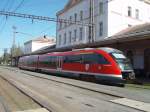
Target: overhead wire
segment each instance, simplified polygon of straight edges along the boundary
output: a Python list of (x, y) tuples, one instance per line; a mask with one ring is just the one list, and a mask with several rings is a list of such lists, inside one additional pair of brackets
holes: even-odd
[(40, 32), (39, 34), (43, 33), (47, 31), (52, 28), (54, 28), (54, 26), (50, 26), (41, 31)]
[(20, 8), (22, 7), (25, 0), (22, 0), (19, 4), (13, 11), (14, 12), (15, 12)]
[[(14, 13), (16, 11), (23, 6), (25, 0), (22, 0), (19, 4), (13, 11)], [(114, 0), (108, 0), (102, 3), (106, 4), (104, 3), (108, 3)], [(6, 22), (4, 24), (2, 28), (0, 29), (4, 29)], [(94, 7), (97, 8), (99, 6)], [(10, 1), (8, 0), (7, 0), (8, 2)], [(7, 20), (6, 18), (5, 22), (6, 21)]]
[[(1, 10), (10, 10), (12, 5), (12, 2), (9, 1), (11, 0), (7, 0), (6, 4), (5, 4), (3, 9)], [(2, 24), (0, 31), (1, 33), (4, 28), (6, 24), (7, 18), (6, 16), (6, 20), (5, 17), (3, 17), (1, 21), (3, 21), (5, 22), (1, 22), (5, 24)], [(3, 20), (5, 19), (5, 21)], [(9, 4), (10, 4), (10, 5), (9, 6)]]
[(12, 8), (14, 4), (14, 2), (15, 1), (11, 0), (10, 4), (7, 10), (11, 11)]
[[(13, 1), (14, 0), (11, 0), (13, 2), (10, 2), (11, 4), (9, 6), (9, 1), (9, 0), (7, 0), (6, 4), (3, 9), (4, 10), (6, 10), (5, 7), (10, 6), (7, 8), (8, 11), (11, 10), (12, 7), (14, 2)], [(5, 19), (6, 20), (2, 23), (4, 23), (0, 29), (0, 33), (2, 33), (7, 23), (7, 16), (6, 19), (5, 18), (1, 19), (4, 20)], [(13, 11), (14, 12), (15, 12), (20, 8), (21, 8), (24, 2), (24, 0), (22, 0), (19, 4)]]
[[(2, 33), (7, 21), (7, 16), (5, 20), (5, 17), (2, 18), (1, 21), (4, 21), (0, 24), (1, 27), (0, 29), (0, 33)], [(4, 7), (2, 8), (3, 11), (10, 9), (11, 4), (10, 4), (10, 0), (7, 0), (4, 5)], [(7, 8), (9, 8), (7, 9)], [(9, 4), (10, 4), (10, 5)], [(1, 25), (2, 25), (2, 26)]]
[[(4, 5), (4, 7), (0, 10), (5, 11), (6, 8), (9, 2), (9, 0), (7, 0)], [(1, 21), (2, 21), (2, 20), (1, 19)]]

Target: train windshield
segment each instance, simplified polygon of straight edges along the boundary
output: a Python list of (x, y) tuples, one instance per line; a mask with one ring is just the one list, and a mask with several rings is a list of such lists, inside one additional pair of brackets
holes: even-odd
[(122, 71), (127, 70), (133, 70), (132, 66), (129, 59), (125, 57), (122, 53), (111, 53), (111, 55), (115, 60), (118, 64), (120, 68)]

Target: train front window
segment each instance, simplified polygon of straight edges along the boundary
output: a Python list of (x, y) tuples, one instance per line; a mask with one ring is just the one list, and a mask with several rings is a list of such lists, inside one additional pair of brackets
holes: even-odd
[(112, 53), (113, 56), (117, 59), (126, 59), (126, 58), (123, 54), (119, 53)]
[(111, 53), (111, 55), (115, 60), (118, 64), (120, 68), (122, 71), (127, 70), (133, 70), (132, 66), (129, 59), (125, 57), (122, 53)]

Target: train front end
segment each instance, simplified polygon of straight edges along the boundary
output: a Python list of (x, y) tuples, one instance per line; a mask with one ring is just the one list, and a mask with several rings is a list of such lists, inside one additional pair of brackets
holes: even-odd
[(130, 61), (123, 53), (123, 52), (116, 49), (108, 48), (104, 48), (103, 50), (107, 52), (108, 54), (109, 52), (109, 54), (113, 59), (117, 65), (118, 67), (116, 68), (120, 69), (122, 77), (122, 80), (125, 81), (130, 80), (134, 80), (135, 78), (135, 74), (132, 66)]
[(122, 54), (124, 53), (118, 52), (115, 52), (111, 53), (111, 55), (118, 65), (120, 69), (122, 74), (122, 78), (126, 80), (131, 80), (135, 79), (135, 76), (133, 68), (129, 59)]

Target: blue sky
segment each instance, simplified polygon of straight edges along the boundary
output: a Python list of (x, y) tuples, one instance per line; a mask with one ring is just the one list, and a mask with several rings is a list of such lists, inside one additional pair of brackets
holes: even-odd
[[(0, 55), (2, 55), (4, 47), (5, 48), (9, 48), (12, 46), (13, 32), (12, 27), (15, 26), (16, 26), (17, 30), (15, 31), (29, 34), (32, 36), (20, 34), (16, 34), (16, 44), (22, 46), (24, 42), (35, 38), (43, 35), (54, 36), (56, 36), (56, 23), (54, 22), (50, 22), (34, 20), (33, 24), (32, 21), (33, 20), (28, 19), (13, 17), (8, 17), (6, 20), (6, 17), (1, 15), (0, 16)], [(64, 5), (69, 1), (67, 0), (0, 0), (0, 10), (11, 11), (9, 12), (14, 11), (18, 13), (30, 14), (42, 16), (46, 16), (54, 18), (56, 17), (56, 13), (64, 7)], [(19, 5), (22, 1), (22, 5), (19, 6)], [(16, 7), (18, 9), (15, 11)]]

